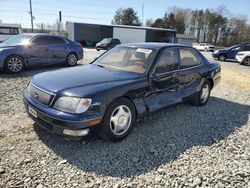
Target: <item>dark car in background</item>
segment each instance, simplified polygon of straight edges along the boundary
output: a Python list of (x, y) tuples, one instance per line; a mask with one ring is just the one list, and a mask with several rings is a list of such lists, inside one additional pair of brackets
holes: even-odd
[(60, 63), (64, 63), (68, 66), (73, 66), (77, 64), (77, 61), (83, 58), (83, 51), (79, 43), (70, 40), (63, 37), (46, 34), (30, 33), (17, 35), (12, 37), (0, 44), (0, 68), (10, 73), (17, 73), (21, 71), (27, 67), (33, 67), (37, 66), (50, 65)]
[(237, 53), (241, 51), (250, 51), (250, 43), (242, 43), (244, 44), (236, 45), (235, 45), (231, 47), (219, 50), (214, 51), (212, 54), (213, 58), (215, 58), (221, 61), (226, 61), (224, 60), (230, 59), (235, 60), (236, 56)]
[(121, 140), (127, 136), (136, 122), (136, 119), (149, 113), (176, 103), (187, 101), (199, 106), (205, 105), (208, 101), (210, 95), (210, 91), (216, 86), (220, 79), (220, 65), (216, 63), (211, 63), (198, 51), (190, 47), (182, 45), (161, 43), (136, 43), (117, 46), (103, 54), (92, 63), (87, 65), (37, 74), (33, 77), (24, 93), (24, 100), (25, 106), (29, 115), (38, 125), (47, 130), (66, 137), (78, 139), (89, 134), (90, 130), (96, 129), (101, 136), (105, 139), (113, 141)]
[(102, 50), (108, 50), (116, 46), (117, 45), (121, 44), (120, 40), (115, 38), (104, 38), (104, 39), (97, 43), (96, 46), (97, 51)]

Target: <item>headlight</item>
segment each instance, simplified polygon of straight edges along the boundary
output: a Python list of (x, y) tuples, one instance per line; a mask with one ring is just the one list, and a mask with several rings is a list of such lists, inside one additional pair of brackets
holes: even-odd
[(79, 98), (73, 97), (60, 97), (56, 102), (54, 105), (54, 108), (65, 112), (74, 113), (78, 113), (76, 114), (82, 113), (86, 111), (87, 111), (91, 104), (92, 100), (92, 99)]
[(243, 53), (238, 53), (237, 56), (242, 56), (246, 54)]

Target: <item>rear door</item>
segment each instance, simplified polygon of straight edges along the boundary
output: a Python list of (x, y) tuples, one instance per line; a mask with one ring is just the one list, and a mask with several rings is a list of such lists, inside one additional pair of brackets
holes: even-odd
[(179, 75), (177, 74), (178, 68), (178, 48), (165, 48), (161, 53), (157, 61), (152, 75), (150, 79), (150, 87), (149, 91), (146, 95), (145, 97), (145, 101), (149, 109), (149, 111), (153, 111), (167, 106), (177, 102), (180, 99), (178, 91), (179, 81), (177, 76)]
[(182, 98), (188, 97), (195, 93), (197, 90), (202, 80), (201, 70), (202, 68), (202, 60), (198, 53), (193, 49), (192, 48), (184, 47), (180, 47), (179, 49), (180, 61), (179, 70), (177, 74), (178, 74), (179, 83), (179, 87), (178, 89)]
[(62, 38), (54, 36), (48, 36), (49, 44), (47, 47), (48, 51), (48, 64), (52, 64), (64, 62), (66, 59), (66, 58), (70, 51), (70, 49), (67, 42)]

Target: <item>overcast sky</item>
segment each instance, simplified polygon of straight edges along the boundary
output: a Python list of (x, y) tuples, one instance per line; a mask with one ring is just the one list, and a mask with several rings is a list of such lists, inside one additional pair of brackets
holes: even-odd
[[(177, 6), (176, 7), (195, 9), (207, 9), (205, 8), (216, 9), (218, 6), (225, 5), (232, 14), (237, 15), (246, 15), (248, 18), (248, 23), (250, 23), (250, 13), (249, 9), (250, 5), (250, 0), (231, 1), (227, 0), (206, 0), (208, 1), (200, 0), (151, 0), (102, 0), (104, 1), (96, 0), (32, 0), (34, 20), (34, 25), (41, 23), (53, 23), (58, 17), (58, 13), (61, 9), (63, 18), (63, 22), (69, 21), (93, 23), (110, 24), (117, 9), (121, 7), (124, 8), (131, 7), (136, 10), (140, 19), (142, 18), (142, 5), (144, 1), (144, 21), (151, 18), (154, 19), (160, 17), (162, 17), (169, 7)], [(29, 9), (29, 0), (0, 0), (0, 19), (4, 23), (21, 23), (23, 27), (30, 27), (30, 18), (28, 13)]]

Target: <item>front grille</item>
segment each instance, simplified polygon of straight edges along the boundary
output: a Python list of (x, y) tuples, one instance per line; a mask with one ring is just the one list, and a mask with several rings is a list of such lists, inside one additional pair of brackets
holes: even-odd
[(53, 99), (54, 99), (55, 95), (46, 91), (43, 90), (38, 87), (33, 85), (34, 84), (29, 84), (28, 88), (28, 92), (31, 97), (36, 100), (45, 105), (49, 106)]

